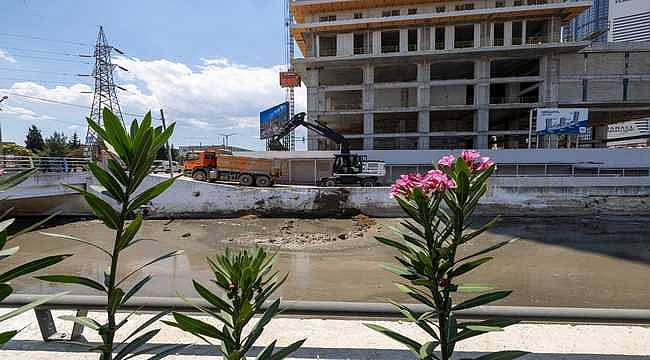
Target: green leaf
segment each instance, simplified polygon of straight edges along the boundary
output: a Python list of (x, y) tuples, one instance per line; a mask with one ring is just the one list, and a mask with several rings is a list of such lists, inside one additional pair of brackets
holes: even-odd
[(173, 312), (172, 314), (176, 322), (162, 321), (171, 326), (177, 327), (183, 330), (191, 333), (195, 335), (218, 339), (223, 341), (226, 340), (226, 335), (213, 326), (204, 322), (176, 312)]
[(0, 283), (4, 283), (23, 275), (29, 274), (53, 265), (58, 263), (73, 255), (71, 254), (66, 254), (64, 255), (59, 255), (51, 256), (35, 260), (19, 266), (15, 268), (0, 275)]
[(120, 249), (124, 249), (128, 247), (134, 243), (132, 241), (139, 230), (140, 229), (144, 219), (144, 214), (140, 213), (136, 215), (135, 219), (131, 222), (123, 233), (119, 241), (120, 242), (119, 247)]
[(485, 294), (463, 302), (453, 307), (453, 310), (456, 311), (476, 307), (502, 299), (506, 297), (513, 292), (509, 290), (507, 291), (499, 291), (491, 293)]
[(9, 285), (5, 284), (0, 284), (0, 301), (4, 300), (6, 298), (13, 293), (13, 290)]
[(275, 340), (265, 348), (256, 358), (258, 360), (269, 360), (274, 350), (277, 340)]
[(407, 246), (397, 241), (382, 237), (378, 236), (377, 235), (376, 240), (388, 246), (393, 247), (403, 252), (409, 253), (411, 249)]
[(68, 292), (61, 293), (39, 297), (37, 300), (6, 313), (0, 316), (0, 323), (6, 320), (14, 317), (31, 310), (34, 308), (44, 304), (55, 299), (63, 296), (68, 294)]
[(303, 339), (292, 344), (273, 354), (270, 358), (270, 360), (279, 360), (284, 359), (301, 347), (306, 340), (307, 339)]
[(81, 285), (98, 290), (105, 293), (108, 291), (102, 285), (95, 281), (84, 277), (63, 275), (47, 275), (45, 276), (37, 276), (36, 278), (43, 281), (55, 283), (76, 284)]
[(376, 331), (381, 333), (405, 345), (412, 351), (417, 354), (419, 354), (419, 351), (422, 346), (418, 342), (407, 337), (397, 333), (382, 326), (376, 324), (372, 324), (364, 323), (365, 326)]
[(494, 290), (496, 287), (492, 285), (486, 284), (473, 284), (467, 283), (469, 284), (463, 284), (459, 285), (456, 291), (460, 293), (473, 293), (484, 292), (492, 290)]
[(46, 236), (64, 239), (73, 241), (85, 244), (86, 245), (93, 247), (107, 255), (107, 256), (112, 257), (111, 253), (105, 249), (91, 242), (75, 237), (67, 235), (50, 233), (42, 232), (38, 232), (41, 234)]
[(232, 306), (211, 292), (206, 288), (196, 281), (193, 280), (193, 285), (198, 294), (205, 300), (219, 310), (227, 313), (231, 315), (233, 311)]
[(123, 290), (117, 287), (115, 287), (110, 291), (108, 299), (107, 312), (112, 314), (116, 313), (118, 308), (122, 301), (124, 294)]
[(0, 191), (5, 191), (20, 184), (37, 172), (37, 169), (28, 169), (8, 177), (4, 177), (0, 178)]
[(473, 360), (509, 360), (514, 359), (530, 354), (529, 352), (517, 351), (502, 351), (490, 354), (481, 356)]
[(18, 331), (16, 330), (12, 330), (14, 331), (9, 331), (0, 333), (0, 348), (1, 348), (10, 340), (16, 335), (18, 334)]
[(20, 247), (16, 246), (11, 248), (0, 250), (0, 260), (7, 258), (15, 254), (19, 251)]
[(92, 162), (88, 163), (88, 168), (90, 171), (99, 182), (102, 185), (109, 191), (113, 198), (121, 202), (125, 202), (126, 198), (124, 191), (119, 183), (113, 176), (96, 164)]
[(156, 335), (157, 335), (160, 329), (155, 329), (157, 330), (152, 330), (142, 335), (134, 340), (130, 343), (123, 347), (119, 352), (114, 358), (114, 360), (119, 360), (123, 359), (130, 353), (136, 350), (144, 345)]
[(60, 319), (77, 323), (89, 328), (93, 330), (98, 330), (101, 326), (98, 322), (93, 319), (86, 317), (78, 317), (71, 315), (64, 315), (57, 317)]
[(435, 349), (438, 347), (439, 343), (438, 341), (431, 341), (422, 345), (422, 346), (419, 351), (419, 357), (422, 359), (429, 359), (435, 353)]
[(121, 304), (122, 305), (126, 304), (129, 299), (133, 296), (148, 282), (152, 279), (152, 275), (147, 275), (147, 276), (135, 284), (126, 294), (122, 299)]
[(108, 168), (111, 173), (115, 179), (116, 179), (125, 187), (129, 185), (129, 181), (127, 173), (124, 170), (122, 166), (119, 162), (114, 159), (109, 158), (107, 161)]
[(520, 322), (519, 320), (499, 319), (491, 319), (479, 322), (469, 322), (461, 323), (457, 326), (464, 329), (453, 339), (455, 343), (456, 342), (464, 340), (473, 337), (481, 335), (485, 333), (485, 331), (473, 330), (469, 327), (474, 327), (477, 329), (485, 328), (489, 328), (493, 327), (502, 329), (508, 326), (516, 324)]
[(458, 267), (454, 268), (448, 272), (448, 277), (451, 278), (457, 277), (466, 273), (491, 260), (494, 259), (491, 257), (487, 257), (479, 259), (466, 263), (462, 264)]
[(463, 241), (461, 242), (465, 243), (471, 240), (480, 235), (491, 228), (497, 223), (501, 221), (501, 217), (496, 217), (479, 229), (471, 233), (467, 234), (463, 236)]
[(107, 203), (101, 199), (97, 196), (85, 190), (75, 186), (65, 184), (63, 185), (83, 195), (88, 204), (93, 210), (96, 216), (102, 220), (110, 229), (117, 230), (121, 226), (120, 217), (118, 213)]
[(179, 174), (179, 176), (165, 180), (148, 189), (140, 194), (133, 200), (129, 206), (129, 212), (133, 211), (137, 209), (141, 206), (147, 204), (151, 200), (155, 198), (161, 194), (171, 186), (178, 177), (183, 176)]
[(11, 225), (14, 223), (15, 219), (11, 218), (12, 219), (3, 220), (5, 221), (0, 222), (0, 231), (3, 232)]
[(124, 342), (128, 341), (131, 338), (140, 332), (171, 312), (168, 309), (157, 314), (153, 317), (149, 319), (137, 328), (128, 336), (122, 341)]

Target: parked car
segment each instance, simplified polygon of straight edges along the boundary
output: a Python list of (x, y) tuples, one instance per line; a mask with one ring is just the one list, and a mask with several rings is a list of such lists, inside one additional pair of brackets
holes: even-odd
[[(152, 165), (151, 172), (154, 173), (169, 173), (169, 161), (167, 160), (155, 160)], [(172, 161), (172, 168), (174, 173), (180, 173), (184, 170), (183, 169), (176, 161)]]

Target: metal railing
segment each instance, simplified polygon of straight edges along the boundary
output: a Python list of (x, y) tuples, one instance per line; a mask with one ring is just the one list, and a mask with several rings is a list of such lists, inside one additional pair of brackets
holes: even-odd
[(613, 168), (598, 166), (591, 166), (584, 164), (538, 164), (531, 163), (527, 164), (499, 164), (494, 174), (496, 177), (645, 177), (650, 176), (650, 168), (635, 167), (625, 168)]
[(399, 52), (399, 45), (384, 45), (380, 48), (382, 49), (382, 53), (392, 53)]
[(86, 165), (92, 159), (88, 158), (54, 157), (22, 156), (4, 155), (0, 155), (0, 169), (2, 169), (6, 172), (16, 172), (35, 168), (43, 172), (67, 172), (86, 171)]
[(419, 50), (418, 49), (418, 48), (417, 44), (408, 44), (408, 51), (410, 52)]
[(361, 55), (369, 53), (367, 47), (355, 47), (354, 50), (354, 55)]
[(472, 40), (456, 40), (454, 44), (454, 48), (458, 49), (461, 48), (469, 48), (474, 47), (474, 41)]
[[(617, 323), (628, 324), (650, 324), (650, 310), (549, 307), (497, 306), (480, 306), (472, 309), (457, 311), (457, 317), (464, 319), (515, 319), (524, 321), (613, 324)], [(283, 301), (280, 305), (282, 316), (303, 316), (326, 318), (362, 318), (395, 319), (404, 317), (393, 305), (381, 303), (338, 302), (330, 301)], [(50, 309), (77, 310), (77, 316), (86, 316), (89, 310), (105, 310), (106, 298), (99, 296), (67, 295), (47, 303), (34, 310), (44, 341), (63, 340), (65, 335), (57, 332)], [(131, 299), (128, 303), (121, 307), (119, 311), (130, 312), (134, 310), (158, 312), (171, 309), (182, 312), (197, 312), (196, 308), (177, 298), (153, 297), (139, 297)], [(0, 306), (5, 307), (18, 307), (30, 303), (37, 296), (17, 294), (9, 296)], [(418, 314), (431, 310), (422, 304), (408, 305), (409, 309)], [(70, 337), (74, 340), (80, 337), (84, 326), (75, 326)], [(213, 306), (202, 299), (190, 299), (191, 302), (206, 308)], [(270, 302), (266, 302), (261, 310), (265, 311)]]
[(498, 47), (504, 46), (505, 44), (505, 40), (502, 38), (495, 38), (493, 41), (493, 46)]
[(509, 104), (530, 103), (536, 103), (540, 100), (537, 96), (512, 96), (508, 97), (490, 97), (490, 104)]
[(319, 56), (323, 57), (327, 57), (336, 56), (337, 54), (337, 49), (335, 48), (322, 48), (320, 49), (319, 50)]
[(548, 36), (544, 35), (540, 35), (538, 36), (528, 36), (526, 39), (526, 44), (533, 45), (547, 43), (548, 41)]

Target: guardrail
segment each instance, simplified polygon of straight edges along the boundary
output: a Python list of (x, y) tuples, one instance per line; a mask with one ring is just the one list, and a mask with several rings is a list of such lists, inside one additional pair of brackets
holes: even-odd
[[(607, 324), (650, 324), (650, 310), (636, 309), (620, 309), (548, 307), (490, 306), (481, 306), (477, 308), (455, 312), (458, 318), (467, 319), (515, 319), (530, 322), (596, 323)], [(402, 314), (392, 304), (374, 303), (319, 301), (281, 301), (282, 316), (294, 316), (336, 318), (361, 318), (394, 319), (402, 318)], [(52, 309), (77, 311), (77, 316), (86, 316), (88, 311), (105, 309), (106, 298), (102, 296), (68, 295), (51, 301), (35, 310), (38, 322), (44, 341), (63, 340), (64, 334), (58, 333), (51, 314)], [(183, 312), (197, 312), (195, 308), (178, 298), (158, 297), (138, 297), (130, 300), (120, 311), (129, 312), (136, 310), (146, 312), (168, 310)], [(0, 307), (19, 307), (29, 303), (35, 299), (36, 295), (18, 295), (10, 295)], [(407, 306), (419, 315), (431, 309), (421, 305), (415, 304)], [(70, 337), (74, 339), (79, 337), (83, 329), (82, 325), (76, 324)], [(213, 307), (203, 299), (189, 299), (193, 303), (208, 308)], [(263, 312), (271, 302), (267, 302), (262, 309)]]
[(650, 168), (641, 167), (621, 168), (612, 168), (586, 164), (552, 164), (548, 163), (538, 164), (531, 163), (529, 164), (499, 164), (494, 175), (500, 177), (597, 177), (643, 177), (650, 176)]
[(2, 169), (6, 172), (16, 172), (35, 168), (43, 172), (69, 172), (86, 171), (86, 165), (92, 159), (88, 158), (56, 157), (20, 156), (3, 155), (0, 158), (0, 169)]

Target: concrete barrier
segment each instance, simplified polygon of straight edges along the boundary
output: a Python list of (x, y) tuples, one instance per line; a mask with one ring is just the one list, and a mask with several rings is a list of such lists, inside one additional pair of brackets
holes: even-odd
[[(329, 216), (344, 217), (362, 213), (371, 216), (385, 217), (402, 216), (402, 211), (389, 196), (387, 187), (367, 188), (322, 188), (307, 186), (277, 186), (270, 188), (241, 187), (237, 185), (215, 184), (196, 181), (182, 177), (168, 190), (149, 204), (147, 211), (148, 216), (158, 218), (204, 218), (233, 217), (249, 214), (264, 216), (321, 217)], [(576, 214), (650, 214), (650, 177), (602, 178), (547, 178), (492, 178), (487, 196), (482, 201), (478, 214), (491, 215), (519, 216), (529, 214), (553, 216)], [(152, 175), (145, 180), (143, 187), (149, 187), (167, 177)]]

